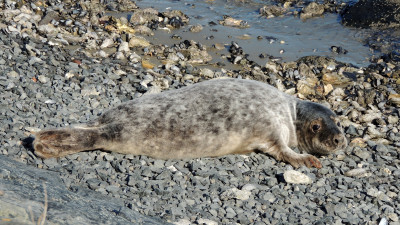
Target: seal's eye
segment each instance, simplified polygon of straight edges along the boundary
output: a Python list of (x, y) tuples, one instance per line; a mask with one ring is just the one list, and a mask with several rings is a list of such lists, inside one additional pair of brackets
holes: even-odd
[(341, 126), (340, 122), (337, 122), (337, 126), (340, 127)]
[(312, 129), (315, 133), (316, 132), (320, 129), (320, 125), (319, 124), (316, 124), (312, 125)]

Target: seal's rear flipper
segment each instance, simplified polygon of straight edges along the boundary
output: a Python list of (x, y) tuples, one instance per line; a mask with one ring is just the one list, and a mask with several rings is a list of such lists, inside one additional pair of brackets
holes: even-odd
[(96, 140), (98, 140), (99, 134), (95, 129), (73, 128), (63, 128), (59, 129), (45, 130), (36, 133), (34, 143), (33, 141), (34, 152), (38, 157), (44, 158), (59, 157), (87, 150), (99, 149), (100, 147), (97, 146)]

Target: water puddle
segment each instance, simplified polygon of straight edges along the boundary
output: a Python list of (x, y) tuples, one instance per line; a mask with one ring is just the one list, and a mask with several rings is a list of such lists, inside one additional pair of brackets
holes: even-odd
[[(268, 1), (261, 1), (244, 2), (221, 0), (208, 1), (188, 0), (175, 1), (171, 0), (141, 0), (136, 2), (139, 7), (143, 8), (152, 7), (160, 11), (173, 10), (180, 10), (190, 17), (190, 25), (202, 24), (203, 29), (200, 33), (191, 33), (188, 26), (168, 32), (163, 30), (156, 31), (156, 35), (148, 39), (155, 44), (164, 44), (171, 45), (186, 40), (193, 40), (202, 43), (210, 49), (216, 44), (225, 44), (225, 50), (212, 50), (214, 61), (222, 61), (220, 56), (229, 54), (227, 50), (232, 41), (237, 42), (249, 56), (249, 59), (263, 65), (267, 62), (268, 58), (259, 58), (260, 54), (268, 55), (282, 58), (283, 61), (294, 61), (303, 56), (316, 55), (332, 57), (339, 61), (353, 64), (360, 67), (369, 65), (369, 59), (372, 53), (369, 47), (363, 44), (363, 40), (370, 34), (365, 30), (343, 27), (340, 23), (339, 14), (326, 13), (323, 17), (314, 18), (304, 21), (292, 15), (267, 19), (259, 15), (258, 11), (264, 4), (272, 4)], [(247, 21), (250, 27), (244, 29), (219, 25), (218, 20), (222, 20), (224, 14), (234, 18)], [(337, 54), (330, 51), (331, 46), (339, 46), (347, 50), (347, 54)], [(172, 35), (178, 36), (183, 39), (171, 39)], [(248, 35), (249, 39), (243, 39), (243, 35)], [(211, 26), (210, 21), (217, 24)], [(257, 39), (258, 35), (263, 39)]]

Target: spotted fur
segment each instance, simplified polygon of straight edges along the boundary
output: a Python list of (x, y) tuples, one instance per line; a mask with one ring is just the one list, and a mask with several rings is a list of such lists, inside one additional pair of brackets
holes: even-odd
[[(47, 130), (38, 133), (34, 142), (35, 153), (43, 158), (58, 157), (85, 150), (102, 149), (126, 154), (145, 155), (162, 159), (171, 159), (205, 157), (214, 157), (228, 154), (243, 153), (259, 150), (281, 160), (288, 162), (297, 167), (302, 165), (322, 167), (317, 158), (308, 154), (298, 154), (288, 147), (298, 146), (301, 151), (314, 154), (326, 154), (346, 146), (346, 140), (341, 130), (336, 124), (336, 115), (329, 109), (319, 104), (299, 100), (280, 91), (269, 85), (256, 81), (236, 79), (218, 79), (203, 82), (179, 89), (144, 96), (122, 104), (117, 107), (107, 111), (95, 120), (78, 128), (70, 128)], [(310, 129), (310, 124), (321, 121), (321, 131), (313, 133)]]

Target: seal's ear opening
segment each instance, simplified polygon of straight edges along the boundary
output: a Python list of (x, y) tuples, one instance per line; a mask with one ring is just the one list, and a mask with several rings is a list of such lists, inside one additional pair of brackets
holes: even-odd
[(321, 129), (322, 125), (322, 120), (320, 117), (319, 119), (313, 120), (310, 124), (311, 131), (314, 133), (318, 133)]

